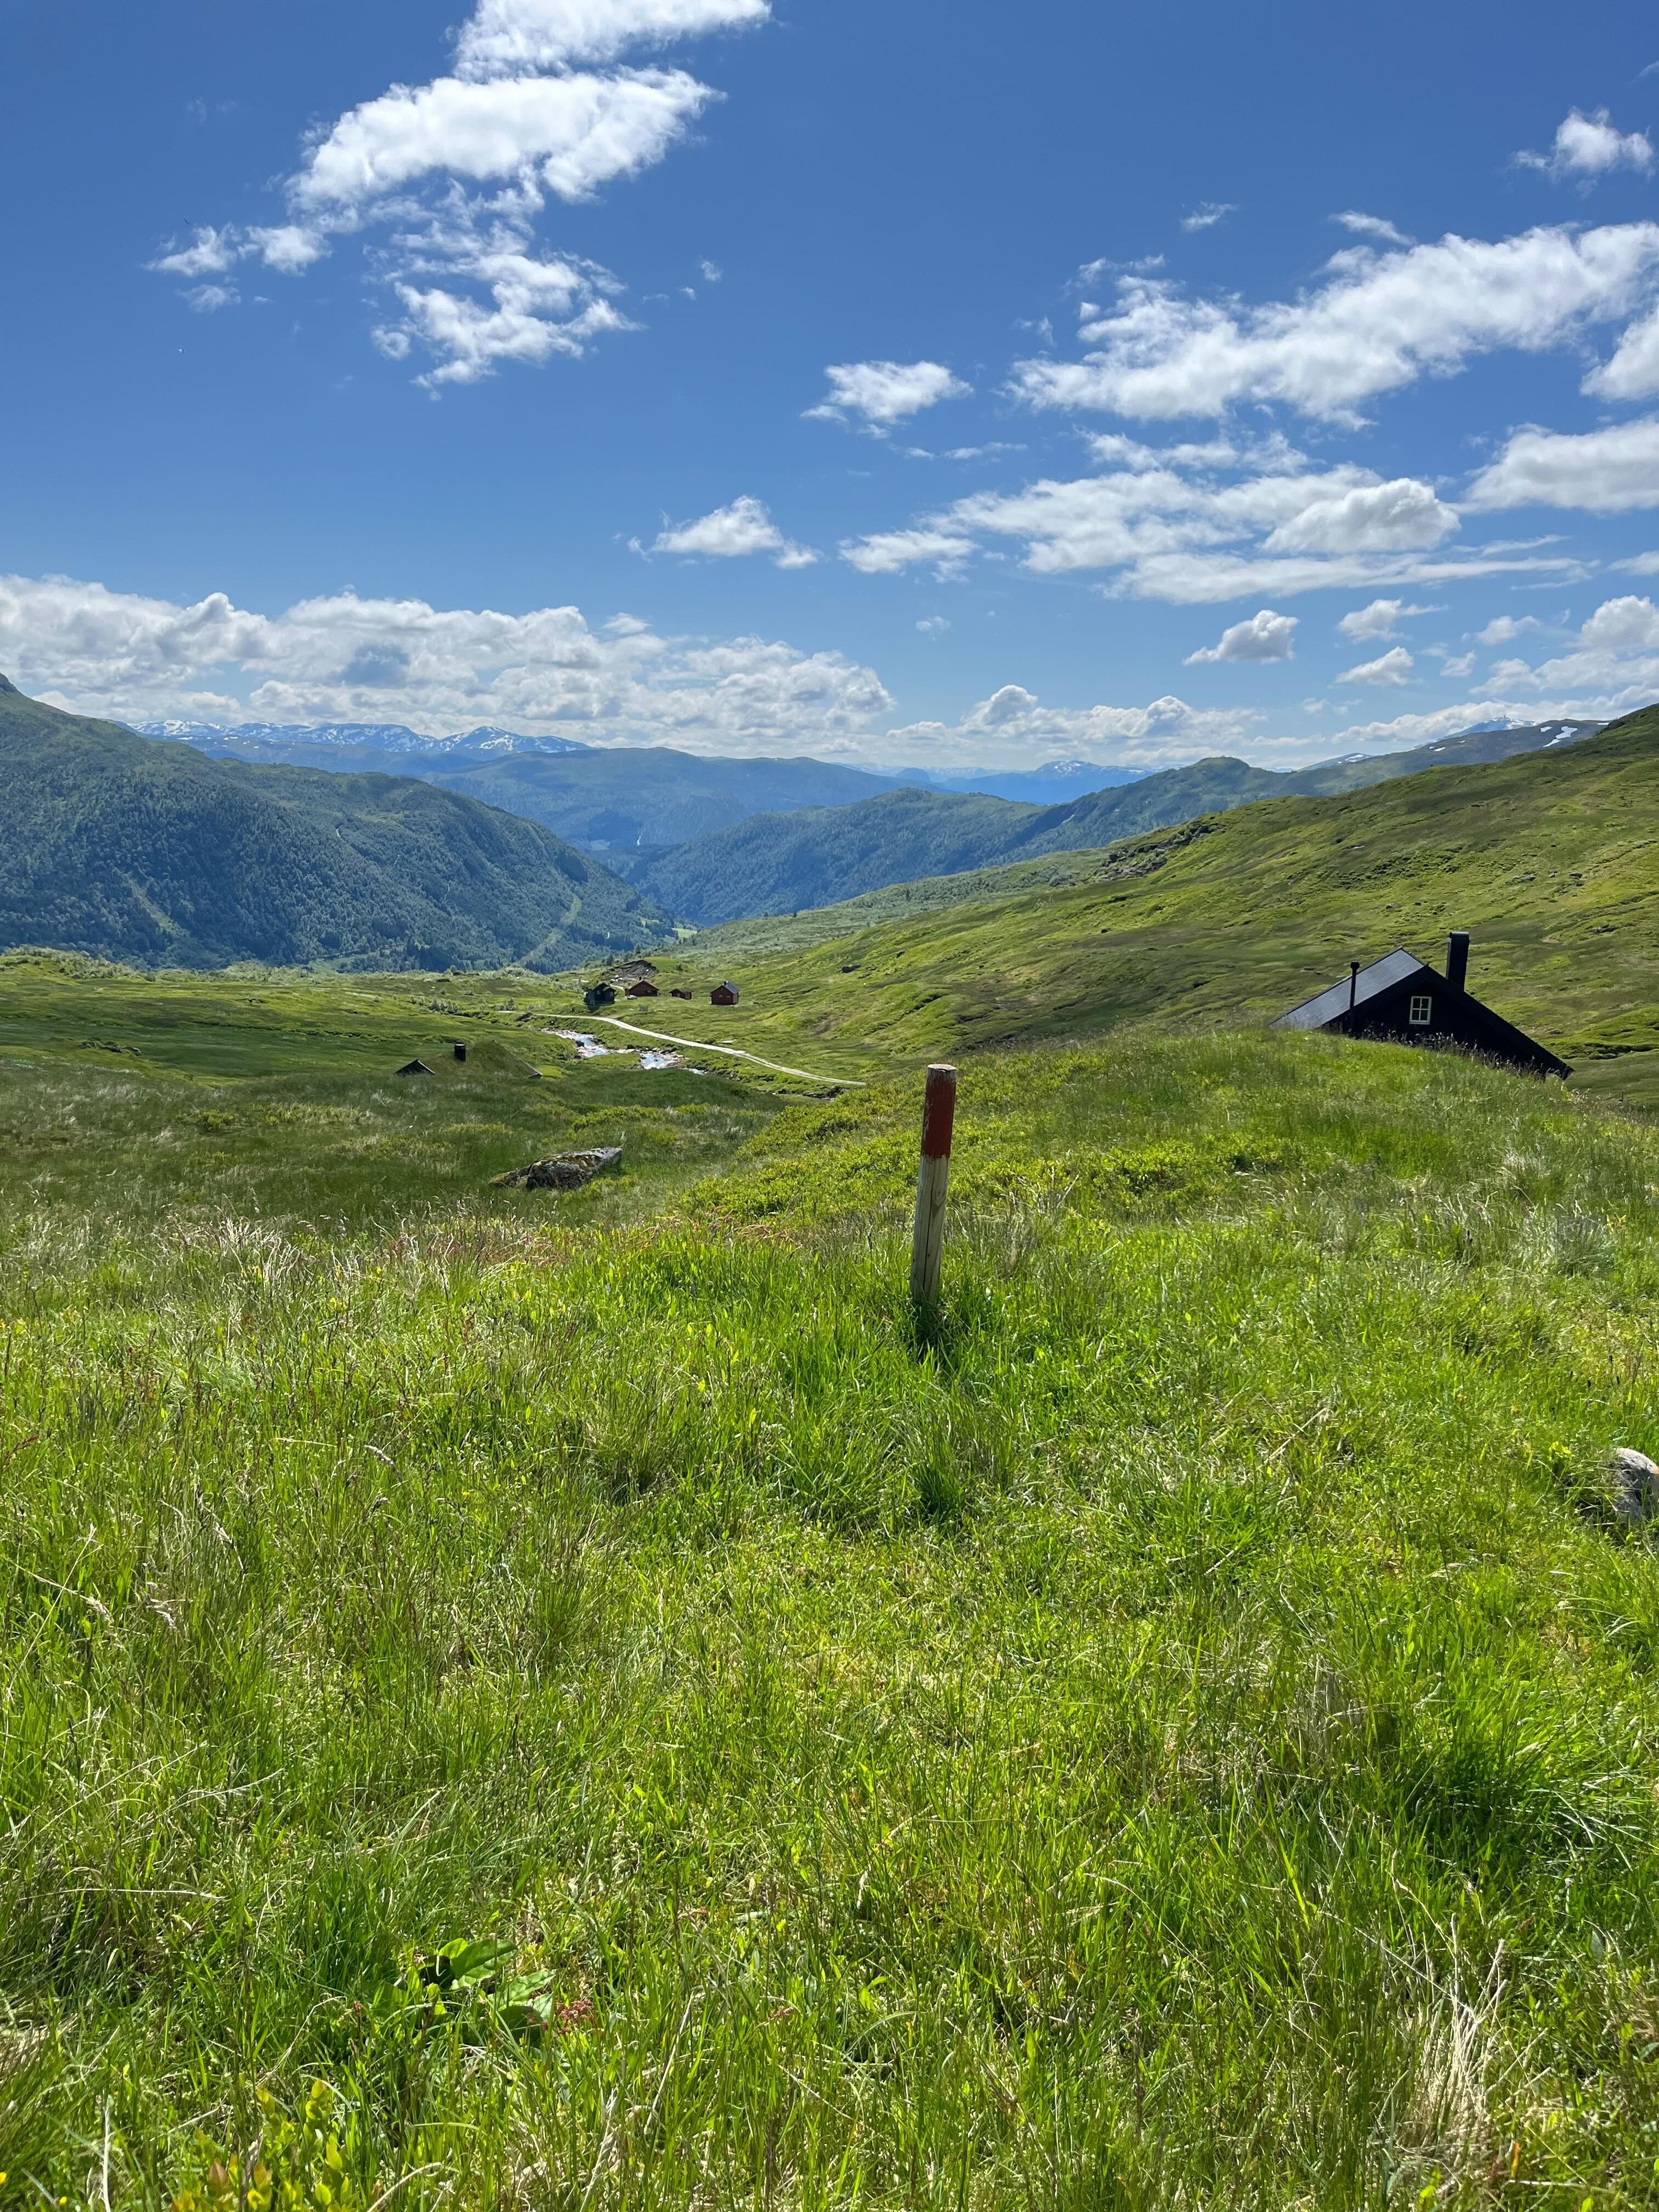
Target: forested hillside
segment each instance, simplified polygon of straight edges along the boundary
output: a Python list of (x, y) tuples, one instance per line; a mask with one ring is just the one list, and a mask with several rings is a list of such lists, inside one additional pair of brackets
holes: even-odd
[(632, 873), (634, 879), (673, 912), (703, 927), (746, 916), (795, 913), (922, 877), (993, 866), (1039, 854), (1096, 848), (1268, 798), (1335, 794), (1416, 775), (1437, 767), (1487, 763), (1581, 741), (1600, 726), (1558, 722), (1512, 730), (1474, 732), (1406, 752), (1327, 763), (1300, 772), (1273, 772), (1229, 757), (1216, 757), (1045, 808), (937, 792), (904, 791), (843, 807), (762, 816), (696, 839)]
[(542, 827), (410, 778), (341, 775), (205, 757), (185, 744), (160, 743), (27, 699), (0, 678), (0, 793), (8, 833), (0, 846), (0, 947), (34, 944), (149, 965), (204, 967), (242, 960), (385, 969), (499, 965), (514, 960), (552, 968), (663, 935), (663, 920), (648, 901)]

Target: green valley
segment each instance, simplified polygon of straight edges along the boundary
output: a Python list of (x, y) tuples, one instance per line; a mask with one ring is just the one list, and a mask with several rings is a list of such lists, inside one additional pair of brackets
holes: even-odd
[(210, 759), (183, 744), (160, 743), (27, 699), (0, 677), (0, 792), (7, 809), (7, 836), (0, 854), (0, 947), (32, 944), (147, 964), (210, 968), (242, 960), (374, 969), (489, 967), (516, 960), (550, 968), (668, 935), (665, 916), (597, 863), (535, 824), (416, 781)]

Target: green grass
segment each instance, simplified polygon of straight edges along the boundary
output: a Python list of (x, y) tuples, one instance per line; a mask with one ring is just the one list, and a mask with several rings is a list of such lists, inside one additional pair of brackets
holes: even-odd
[[(776, 1096), (721, 1086), (718, 1129), (670, 1136), (684, 1111), (642, 1102), (656, 1078), (553, 1063), (539, 1083), (512, 1072), (519, 978), (438, 985), (501, 1059), (420, 1099), (387, 1089), (386, 1060), (465, 1018), (419, 1006), (416, 987), (88, 978), (11, 969), (35, 1042), (0, 1051), (0, 2203), (598, 2206), (1459, 2206), (1659, 2202), (1659, 1571), (1646, 1540), (1620, 1541), (1595, 1511), (1612, 1443), (1658, 1438), (1659, 1133), (1593, 1102), (1449, 1058), (1329, 1041), (1240, 1035), (980, 1057), (963, 1066), (945, 1302), (921, 1331), (902, 1295), (918, 1085), (913, 1077), (779, 1111)], [(489, 1191), (501, 1145), (438, 1118), (501, 1120), (514, 1139), (655, 1113), (661, 1165), (606, 1205)], [(258, 1073), (202, 1060), (246, 990), (289, 1040)], [(331, 1126), (267, 1101), (371, 1114), (383, 1156), (332, 1151)], [(127, 1023), (147, 1056), (123, 1069), (48, 1030)]]
[[(1442, 769), (1339, 798), (1276, 799), (1126, 844), (887, 890), (840, 908), (720, 928), (662, 963), (665, 980), (702, 984), (729, 969), (744, 1001), (726, 1018), (702, 1004), (675, 1014), (778, 1058), (844, 1073), (1019, 1042), (1083, 1041), (1135, 1024), (1195, 1032), (1267, 1020), (1346, 973), (1350, 957), (1373, 957), (1401, 942), (1437, 963), (1450, 927), (1474, 932), (1471, 988), (1567, 1060), (1580, 1064), (1659, 1049), (1659, 902), (1652, 859), (1659, 842), (1659, 709), (1650, 709), (1570, 750), (1473, 768)], [(1617, 1071), (1593, 1079), (1618, 1089)]]

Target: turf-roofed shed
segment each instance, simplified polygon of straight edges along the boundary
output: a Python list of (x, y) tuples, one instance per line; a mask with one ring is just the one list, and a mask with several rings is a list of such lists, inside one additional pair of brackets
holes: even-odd
[(1364, 967), (1354, 962), (1348, 975), (1277, 1018), (1274, 1029), (1325, 1030), (1362, 1038), (1440, 1048), (1459, 1048), (1539, 1076), (1571, 1074), (1571, 1066), (1469, 994), (1466, 987), (1469, 941), (1467, 932), (1454, 932), (1449, 940), (1445, 974), (1441, 974), (1401, 947)]

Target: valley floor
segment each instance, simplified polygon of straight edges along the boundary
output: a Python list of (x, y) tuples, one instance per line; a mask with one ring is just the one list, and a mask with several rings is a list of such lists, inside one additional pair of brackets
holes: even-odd
[[(858, 1094), (574, 1058), (518, 978), (149, 980), (13, 963), (0, 1036), (0, 2203), (270, 2208), (720, 2205), (1634, 2207), (1659, 2202), (1659, 1563), (1600, 1510), (1609, 1447), (1659, 1448), (1659, 1132), (1593, 1099), (1425, 1053), (1244, 1033), (977, 1055), (963, 1064), (943, 1312), (924, 1330), (903, 1299), (919, 1079), (884, 1072)], [(626, 1172), (570, 1196), (495, 1189), (489, 1178), (550, 1148), (622, 1140)]]

